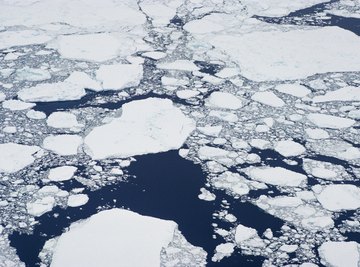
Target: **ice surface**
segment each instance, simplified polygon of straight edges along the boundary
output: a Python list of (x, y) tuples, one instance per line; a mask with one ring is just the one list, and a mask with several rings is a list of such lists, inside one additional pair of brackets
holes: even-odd
[(29, 109), (35, 106), (35, 104), (31, 103), (27, 103), (20, 100), (6, 100), (2, 102), (2, 104), (3, 108), (8, 109), (14, 111), (24, 110)]
[(269, 106), (276, 107), (281, 107), (285, 105), (284, 101), (273, 93), (274, 92), (266, 91), (264, 92), (257, 92), (250, 98), (253, 100)]
[(107, 90), (120, 90), (125, 88), (130, 87), (138, 86), (143, 76), (143, 69), (142, 65), (132, 64), (117, 64), (113, 65), (103, 65), (97, 70), (96, 75), (97, 80), (101, 83), (103, 88)]
[[(68, 232), (61, 235), (56, 244), (51, 264), (52, 267), (63, 266), (85, 266), (89, 267), (108, 266), (117, 266), (120, 264), (126, 266), (160, 266), (160, 253), (162, 249), (168, 246), (173, 237), (176, 226), (175, 222), (162, 220), (150, 217), (142, 216), (136, 213), (125, 210), (115, 209), (104, 211), (90, 217), (89, 219), (72, 224)], [(101, 243), (101, 246), (96, 245)]]
[(76, 171), (77, 171), (77, 167), (71, 166), (60, 166), (62, 167), (57, 167), (49, 170), (48, 179), (52, 181), (65, 181), (71, 179)]
[(75, 155), (78, 153), (78, 149), (80, 145), (81, 145), (83, 141), (81, 136), (75, 135), (64, 134), (60, 135), (51, 135), (46, 137), (43, 142), (43, 148), (47, 149), (54, 152), (55, 153), (64, 156), (71, 155)]
[(187, 71), (195, 71), (200, 69), (191, 61), (187, 60), (177, 60), (173, 62), (164, 63), (160, 63), (156, 66), (160, 69), (172, 70)]
[(33, 163), (35, 159), (33, 155), (41, 149), (40, 147), (36, 146), (31, 146), (13, 143), (5, 143), (0, 145), (0, 172), (13, 173), (18, 171)]
[(236, 110), (241, 108), (243, 104), (242, 103), (241, 99), (232, 94), (223, 92), (213, 92), (209, 97), (207, 100), (207, 104), (212, 107), (219, 108)]
[(282, 93), (288, 94), (299, 98), (304, 97), (310, 93), (311, 93), (311, 90), (302, 85), (294, 83), (295, 84), (281, 84), (277, 85), (274, 89)]
[(323, 263), (327, 266), (336, 267), (358, 267), (360, 262), (359, 250), (360, 250), (359, 244), (355, 242), (334, 242), (330, 241), (324, 243), (320, 246), (318, 250)]
[(339, 129), (351, 127), (355, 122), (354, 120), (331, 115), (316, 113), (312, 113), (307, 115), (307, 118), (314, 124), (318, 127), (322, 128)]
[(360, 188), (354, 185), (346, 184), (333, 184), (322, 187), (318, 188), (320, 186), (314, 186), (313, 189), (318, 200), (324, 208), (331, 211), (352, 210), (358, 209), (360, 206)]
[(80, 126), (75, 115), (69, 112), (64, 112), (60, 111), (62, 112), (55, 112), (50, 114), (46, 121), (48, 126), (56, 128), (75, 128)]
[(41, 44), (50, 41), (52, 37), (47, 35), (40, 31), (32, 30), (19, 30), (17, 31), (6, 31), (0, 32), (0, 49), (11, 48), (9, 47), (18, 46), (22, 46), (34, 44)]
[(70, 195), (68, 199), (67, 205), (70, 207), (77, 207), (85, 205), (88, 202), (89, 198), (86, 194), (78, 194), (74, 195)]
[(250, 167), (246, 169), (246, 173), (250, 176), (250, 178), (258, 181), (270, 184), (282, 186), (288, 186), (293, 187), (300, 186), (306, 182), (307, 178), (305, 175), (279, 167)]
[[(127, 103), (122, 106), (122, 115), (109, 123), (95, 128), (86, 136), (85, 143), (88, 147), (88, 153), (95, 159), (101, 159), (115, 157), (126, 157), (151, 153), (157, 153), (180, 148), (188, 136), (195, 128), (195, 124), (193, 120), (185, 116), (178, 108), (174, 106), (171, 100), (153, 98), (149, 98), (144, 100), (134, 101)], [(141, 111), (141, 116), (138, 115)]]
[(311, 100), (315, 103), (319, 103), (335, 101), (360, 101), (360, 87), (348, 86), (349, 87), (344, 87), (340, 89), (334, 91), (330, 91), (326, 92), (326, 94), (318, 96), (316, 96)]
[(275, 151), (276, 151), (285, 157), (287, 157), (298, 156), (305, 153), (307, 151), (306, 150), (304, 146), (298, 143), (291, 140), (284, 140), (276, 143), (274, 147)]

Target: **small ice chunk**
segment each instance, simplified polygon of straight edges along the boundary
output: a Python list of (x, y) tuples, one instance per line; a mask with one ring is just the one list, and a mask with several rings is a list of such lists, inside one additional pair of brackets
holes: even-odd
[(322, 244), (318, 249), (321, 260), (324, 265), (335, 267), (358, 267), (360, 263), (359, 244), (356, 242), (337, 242), (329, 241)]
[(224, 243), (217, 246), (216, 246), (215, 250), (215, 254), (212, 258), (212, 261), (216, 262), (220, 261), (225, 257), (229, 257), (234, 251), (234, 247), (236, 246), (232, 243)]
[(216, 199), (216, 195), (212, 193), (204, 188), (202, 188), (200, 189), (201, 193), (198, 196), (199, 199), (207, 201), (212, 201)]
[(282, 93), (291, 95), (297, 97), (301, 98), (304, 97), (310, 93), (311, 93), (311, 90), (302, 85), (294, 83), (295, 84), (280, 84), (275, 87), (275, 91), (276, 90)]
[(318, 113), (312, 113), (307, 115), (308, 120), (310, 121), (318, 127), (323, 128), (337, 129), (341, 129), (351, 127), (354, 123), (355, 125), (355, 121), (351, 119), (330, 115)]
[(35, 161), (34, 154), (40, 151), (40, 147), (36, 146), (31, 146), (13, 143), (5, 143), (0, 145), (0, 172), (10, 173), (14, 173), (26, 167), (31, 164)]
[(70, 74), (70, 75), (66, 80), (67, 82), (78, 85), (79, 86), (84, 88), (89, 89), (96, 91), (100, 91), (103, 89), (102, 88), (99, 82), (94, 80), (87, 74), (83, 72), (75, 71)]
[(289, 157), (298, 156), (305, 153), (306, 151), (305, 147), (302, 145), (298, 143), (291, 140), (282, 140), (284, 141), (280, 141), (275, 144), (274, 149), (283, 156), (285, 157)]
[(103, 88), (107, 90), (121, 90), (125, 88), (138, 86), (143, 76), (143, 66), (138, 64), (115, 64), (113, 65), (102, 65), (96, 72), (96, 79), (101, 82)]
[(61, 135), (51, 135), (46, 137), (43, 141), (43, 146), (44, 148), (54, 152), (55, 153), (64, 156), (73, 155), (77, 155), (79, 146), (83, 143), (82, 137), (78, 135), (75, 135), (63, 134)]
[(234, 110), (239, 109), (243, 106), (241, 99), (234, 95), (230, 93), (222, 92), (213, 92), (209, 97), (207, 100), (207, 105), (211, 107), (217, 108), (230, 109)]
[(215, 74), (217, 77), (224, 78), (228, 78), (233, 77), (239, 75), (240, 71), (236, 68), (224, 68)]
[(77, 207), (85, 205), (88, 201), (89, 199), (88, 195), (84, 194), (76, 194), (74, 195), (70, 195), (68, 199), (67, 204), (70, 207)]
[(237, 244), (241, 244), (249, 240), (250, 239), (257, 238), (258, 236), (257, 230), (253, 228), (244, 226), (244, 225), (239, 224), (236, 228), (235, 235), (235, 240)]
[(77, 170), (77, 167), (71, 166), (60, 166), (62, 167), (58, 167), (51, 169), (50, 169), (48, 177), (49, 180), (54, 181), (63, 181), (70, 180), (73, 176)]
[[(161, 76), (161, 81), (164, 86), (184, 86), (188, 84), (189, 82), (189, 80), (187, 79), (176, 78), (164, 76), (162, 78)], [(195, 92), (197, 91), (192, 91)], [(188, 91), (190, 91), (189, 89)]]
[(46, 118), (46, 114), (44, 112), (32, 110), (29, 110), (26, 114), (27, 117), (31, 119), (39, 120), (44, 119)]
[(251, 99), (260, 103), (266, 105), (273, 107), (277, 107), (275, 108), (281, 107), (285, 105), (285, 103), (282, 99), (277, 96), (272, 92), (268, 91), (263, 91), (265, 92), (256, 92), (256, 93), (252, 95)]
[(0, 102), (2, 102), (6, 99), (6, 95), (4, 93), (0, 92)]

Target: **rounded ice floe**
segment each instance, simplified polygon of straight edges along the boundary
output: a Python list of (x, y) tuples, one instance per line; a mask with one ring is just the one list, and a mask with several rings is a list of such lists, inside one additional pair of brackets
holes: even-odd
[(75, 115), (69, 112), (65, 112), (59, 111), (61, 112), (54, 112), (50, 114), (46, 121), (48, 126), (55, 128), (73, 128), (78, 127), (80, 126)]
[(13, 143), (5, 143), (0, 145), (0, 172), (13, 173), (18, 171), (33, 163), (35, 159), (33, 155), (41, 149), (40, 147), (36, 146), (32, 146), (24, 145)]
[(102, 85), (103, 89), (108, 90), (120, 90), (125, 88), (130, 87), (138, 86), (143, 76), (143, 66), (138, 64), (116, 64), (112, 65), (102, 65), (96, 72), (96, 78)]
[(48, 179), (52, 181), (65, 181), (71, 179), (77, 170), (77, 167), (71, 166), (60, 166), (62, 167), (57, 167), (49, 170)]
[(4, 93), (0, 92), (0, 102), (2, 102), (6, 99), (6, 95)]
[(307, 115), (308, 120), (310, 121), (318, 127), (323, 128), (337, 129), (341, 129), (351, 127), (354, 123), (355, 125), (355, 120), (340, 117), (336, 116), (318, 113), (312, 113)]
[(340, 89), (334, 91), (326, 92), (326, 94), (324, 95), (316, 96), (311, 100), (315, 103), (319, 103), (335, 101), (360, 101), (360, 87), (350, 86), (346, 87), (344, 87)]
[(51, 211), (55, 205), (56, 202), (54, 197), (52, 196), (45, 196), (45, 197), (37, 199), (33, 202), (30, 202), (26, 204), (27, 212), (31, 215), (36, 216), (40, 216), (47, 212)]
[(68, 199), (67, 204), (70, 207), (77, 207), (85, 205), (89, 200), (89, 197), (85, 194), (77, 194), (73, 195), (70, 195)]
[(77, 100), (82, 98), (86, 93), (83, 87), (69, 82), (65, 82), (51, 83), (44, 83), (36, 85), (37, 86), (21, 89), (18, 93), (18, 97), (22, 100), (28, 102), (47, 102), (58, 101)]
[(324, 130), (322, 129), (318, 129), (306, 128), (305, 131), (307, 135), (310, 139), (326, 139), (330, 137), (328, 133)]
[(189, 99), (194, 97), (198, 95), (199, 95), (200, 92), (195, 90), (192, 90), (186, 89), (184, 90), (180, 90), (176, 92), (177, 97), (179, 97), (181, 99)]
[(46, 114), (42, 112), (33, 110), (29, 110), (26, 114), (27, 117), (31, 119), (39, 120), (44, 119), (46, 118)]
[(291, 95), (297, 97), (301, 98), (304, 97), (310, 93), (311, 93), (311, 90), (302, 85), (294, 83), (295, 84), (280, 84), (276, 86), (275, 85), (275, 90), (279, 91), (279, 92)]
[(279, 167), (250, 167), (245, 169), (246, 173), (250, 176), (251, 179), (270, 184), (274, 185), (296, 187), (306, 183), (307, 179), (305, 175)]
[(265, 92), (256, 92), (256, 93), (252, 95), (251, 99), (260, 103), (266, 105), (278, 108), (279, 107), (281, 107), (285, 105), (285, 103), (282, 99), (277, 96), (272, 92), (268, 91), (263, 91)]
[(36, 105), (32, 103), (28, 103), (18, 100), (5, 100), (2, 104), (3, 108), (8, 109), (13, 111), (17, 111), (29, 109), (35, 106)]
[(324, 265), (334, 267), (358, 267), (360, 263), (360, 245), (356, 242), (336, 242), (330, 241), (322, 244), (318, 249), (319, 254), (321, 259), (321, 261)]
[[(51, 265), (53, 267), (61, 267), (65, 266), (72, 267), (79, 266), (96, 267), (101, 266), (114, 267), (120, 264), (124, 266), (160, 266), (160, 254), (162, 249), (167, 247), (173, 238), (174, 231), (177, 226), (174, 222), (162, 220), (155, 218), (143, 216), (130, 211), (118, 209), (111, 209), (113, 210), (102, 211), (86, 220), (75, 223), (71, 225), (69, 230), (60, 236), (54, 248)], [(134, 256), (139, 254), (140, 252), (141, 256)]]
[(224, 243), (217, 246), (216, 246), (215, 250), (215, 254), (212, 258), (212, 261), (217, 262), (221, 260), (225, 257), (229, 257), (234, 251), (234, 247), (236, 246), (232, 243), (228, 242), (229, 243)]
[(63, 135), (51, 135), (46, 137), (43, 142), (43, 148), (52, 151), (57, 154), (65, 156), (68, 155), (76, 155), (78, 151), (79, 146), (83, 143), (82, 137), (77, 135), (61, 134)]
[(317, 192), (317, 187), (313, 187), (317, 199), (324, 208), (331, 211), (354, 210), (360, 208), (360, 188), (354, 185), (346, 184), (334, 184), (332, 185), (328, 185), (320, 188), (320, 192)]
[(243, 105), (241, 99), (234, 95), (230, 93), (222, 92), (213, 92), (211, 94), (207, 100), (207, 105), (211, 107), (219, 108), (237, 110), (235, 109), (240, 109)]
[(305, 147), (302, 145), (298, 143), (291, 140), (285, 140), (277, 142), (274, 146), (274, 150), (281, 154), (281, 155), (285, 157), (289, 157), (298, 156), (305, 153), (306, 151)]
[(174, 106), (172, 101), (167, 99), (151, 98), (130, 102), (122, 105), (122, 113), (121, 117), (114, 119), (111, 123), (96, 127), (86, 136), (85, 141), (87, 148), (87, 153), (91, 155), (93, 159), (101, 159), (115, 157), (121, 158), (151, 153), (157, 153), (180, 148), (190, 134), (195, 128), (195, 122), (183, 114), (180, 109)]

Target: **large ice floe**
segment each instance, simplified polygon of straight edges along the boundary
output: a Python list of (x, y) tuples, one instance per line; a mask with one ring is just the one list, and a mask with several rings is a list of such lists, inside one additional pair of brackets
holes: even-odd
[[(115, 158), (113, 157), (123, 158), (150, 153), (157, 153), (180, 148), (190, 134), (195, 128), (195, 122), (191, 119), (186, 117), (178, 108), (173, 105), (172, 101), (164, 99), (148, 98), (150, 99), (134, 101), (123, 105), (122, 109), (122, 113), (119, 118), (115, 118), (109, 123), (95, 128), (86, 136), (84, 141), (88, 148), (88, 152), (94, 159)], [(141, 109), (141, 114), (138, 113)]]
[(245, 0), (138, 0), (0, 0), (0, 267), (36, 266), (253, 266), (274, 267), (359, 266), (360, 198), (360, 73), (359, 0), (265, 0), (261, 1)]
[[(47, 245), (53, 247), (53, 254), (51, 263), (51, 267), (62, 266), (117, 266), (120, 264), (126, 266), (161, 266), (161, 253), (171, 249), (171, 244), (179, 233), (178, 232), (176, 223), (169, 221), (143, 216), (130, 211), (118, 209), (111, 209), (92, 216), (86, 220), (74, 223), (70, 227), (69, 231), (65, 232), (58, 238), (54, 240), (48, 241)], [(198, 264), (203, 264), (206, 253), (202, 250), (185, 243), (181, 246), (191, 248), (192, 257), (199, 256)]]

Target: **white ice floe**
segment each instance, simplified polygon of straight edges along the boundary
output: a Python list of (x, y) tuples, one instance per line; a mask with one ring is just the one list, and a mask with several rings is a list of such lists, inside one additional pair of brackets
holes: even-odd
[(282, 93), (290, 95), (301, 98), (304, 97), (310, 93), (311, 93), (311, 90), (310, 90), (306, 87), (302, 85), (294, 83), (295, 84), (280, 84), (276, 86), (275, 87), (274, 89)]
[(316, 153), (328, 156), (330, 156), (345, 160), (355, 160), (360, 159), (360, 149), (351, 145), (351, 144), (340, 139), (326, 139), (324, 140), (315, 140), (312, 142), (307, 143), (307, 146)]
[(103, 88), (107, 90), (120, 90), (125, 88), (130, 87), (138, 86), (143, 76), (143, 66), (139, 64), (116, 64), (112, 65), (102, 65), (96, 72), (96, 79), (101, 83)]
[(198, 95), (199, 95), (200, 92), (194, 90), (186, 89), (184, 90), (178, 90), (176, 93), (177, 97), (179, 97), (181, 99), (189, 99), (194, 97)]
[(360, 245), (356, 242), (353, 241), (349, 242), (339, 242), (329, 241), (322, 244), (318, 249), (319, 254), (321, 259), (321, 261), (324, 265), (334, 267), (358, 267), (360, 263)]
[(180, 6), (182, 2), (178, 0), (168, 1), (154, 1), (148, 0), (146, 1), (140, 1), (139, 5), (144, 13), (152, 19), (152, 23), (155, 27), (164, 26), (165, 26), (170, 23), (170, 21), (176, 14), (176, 13), (178, 6)]
[(164, 77), (161, 77), (161, 83), (165, 86), (184, 86), (188, 84), (189, 82), (189, 80), (188, 79), (180, 78), (175, 78), (166, 76), (162, 76)]
[(198, 68), (192, 61), (186, 60), (177, 60), (173, 62), (161, 63), (157, 64), (157, 67), (160, 69), (172, 70), (187, 71), (195, 71), (199, 70), (199, 66)]
[(234, 157), (237, 157), (237, 153), (236, 152), (228, 151), (224, 149), (215, 147), (207, 146), (203, 146), (199, 148), (198, 153), (198, 157), (202, 160), (212, 160), (226, 165), (229, 166), (233, 165), (234, 161)]
[[(102, 211), (92, 216), (88, 219), (72, 224), (69, 230), (60, 236), (55, 246), (51, 264), (52, 267), (66, 266), (70, 267), (81, 266), (93, 267), (104, 266), (108, 267), (121, 265), (126, 266), (160, 266), (160, 253), (162, 249), (167, 247), (172, 240), (176, 226), (175, 222), (162, 220), (155, 218), (143, 216), (130, 211), (117, 209)], [(140, 252), (142, 256), (133, 256)], [(100, 247), (96, 244), (102, 244)]]
[(60, 112), (54, 112), (50, 114), (46, 121), (48, 126), (55, 128), (74, 128), (82, 126), (78, 123), (76, 116), (76, 115), (73, 114), (69, 112), (58, 111)]
[(65, 80), (68, 82), (72, 84), (79, 85), (77, 86), (82, 87), (86, 89), (90, 89), (96, 91), (100, 91), (103, 89), (102, 88), (99, 82), (94, 80), (87, 74), (83, 72), (75, 71), (70, 74), (70, 76)]
[(38, 199), (33, 202), (31, 202), (27, 203), (26, 207), (29, 214), (35, 216), (40, 216), (47, 212), (51, 211), (55, 205), (56, 202), (54, 197), (52, 196), (46, 196), (42, 198), (40, 198)]
[(52, 181), (63, 181), (70, 180), (74, 175), (77, 170), (77, 167), (73, 166), (61, 166), (49, 170), (48, 179)]
[(328, 132), (323, 129), (318, 129), (306, 128), (305, 131), (307, 135), (310, 139), (316, 139), (314, 140), (321, 139), (326, 139), (330, 137), (328, 133)]
[(214, 108), (232, 109), (233, 110), (240, 109), (243, 105), (241, 99), (234, 95), (230, 93), (222, 92), (214, 92), (208, 97), (207, 101), (207, 105)]
[(204, 188), (202, 188), (200, 189), (201, 193), (198, 196), (199, 199), (207, 201), (212, 201), (216, 199), (216, 195), (212, 193)]
[(70, 195), (68, 199), (67, 204), (70, 207), (77, 207), (85, 205), (89, 200), (89, 197), (85, 194), (77, 194), (73, 195)]
[(48, 70), (39, 68), (33, 68), (25, 67), (21, 69), (18, 69), (16, 72), (16, 79), (19, 80), (24, 81), (22, 80), (31, 81), (41, 81), (46, 80), (51, 78), (51, 75)]
[(250, 167), (244, 170), (251, 179), (273, 185), (295, 187), (300, 186), (306, 183), (307, 179), (306, 175), (282, 168), (283, 167)]
[(266, 0), (259, 2), (250, 0), (246, 0), (241, 2), (246, 6), (249, 15), (254, 15), (274, 17), (279, 17), (284, 16), (288, 14), (297, 10), (303, 9), (327, 1), (325, 0), (309, 0), (301, 1), (295, 0), (297, 1), (275, 0)]
[[(360, 38), (352, 32), (336, 27), (320, 27), (322, 28), (300, 29), (296, 29), (284, 31), (282, 29), (269, 31), (251, 31), (245, 34), (219, 34), (209, 37), (209, 42), (219, 50), (223, 51), (237, 63), (241, 70), (241, 74), (249, 79), (257, 81), (278, 80), (290, 80), (304, 78), (317, 73), (348, 71), (360, 71), (360, 58), (352, 56), (357, 53), (360, 42)], [(337, 42), (332, 41), (336, 38)]]
[(29, 109), (35, 106), (35, 104), (31, 103), (27, 103), (20, 100), (6, 100), (2, 102), (2, 104), (3, 108), (8, 109), (13, 111), (17, 111)]
[(238, 120), (238, 116), (236, 114), (229, 112), (218, 110), (212, 110), (209, 112), (209, 116), (211, 117), (215, 117), (221, 120), (226, 121), (232, 123), (237, 122)]
[(61, 135), (51, 135), (46, 137), (43, 141), (43, 148), (52, 151), (57, 154), (65, 156), (68, 155), (77, 155), (79, 146), (83, 143), (82, 137), (78, 135), (75, 135), (63, 134)]
[(225, 243), (218, 245), (215, 249), (215, 253), (213, 257), (212, 256), (212, 261), (216, 262), (220, 261), (225, 257), (229, 257), (234, 251), (234, 247), (236, 246), (232, 243)]
[(256, 93), (252, 95), (251, 99), (258, 102), (263, 104), (266, 105), (274, 107), (281, 107), (285, 105), (285, 103), (282, 99), (277, 96), (272, 92), (268, 91), (263, 91), (265, 92), (256, 92)]
[(346, 171), (344, 167), (340, 165), (336, 165), (328, 162), (324, 162), (310, 159), (304, 159), (303, 162), (303, 169), (309, 174), (314, 176), (314, 177), (322, 179), (338, 181), (343, 180), (350, 179), (351, 177)]
[(0, 102), (2, 102), (6, 99), (6, 95), (4, 93), (0, 92)]
[(224, 78), (228, 78), (236, 76), (240, 74), (240, 73), (239, 69), (235, 68), (224, 68), (215, 74), (217, 77)]
[(34, 154), (38, 152), (41, 148), (37, 146), (31, 146), (13, 143), (5, 143), (0, 145), (0, 172), (13, 173), (18, 171), (33, 163), (35, 160)]
[(319, 185), (314, 186), (313, 190), (315, 193), (316, 197), (322, 206), (326, 209), (331, 211), (354, 210), (360, 208), (360, 188), (354, 185), (346, 184), (335, 184), (329, 185), (323, 187)]
[(144, 100), (134, 101), (127, 103), (122, 106), (122, 115), (109, 123), (95, 128), (86, 136), (85, 143), (88, 148), (87, 152), (91, 155), (93, 159), (101, 159), (115, 157), (126, 157), (151, 153), (157, 153), (180, 148), (190, 134), (195, 128), (195, 122), (183, 114), (180, 109), (174, 106), (171, 100), (154, 98), (149, 98)]
[(219, 189), (223, 189), (235, 196), (242, 196), (248, 194), (250, 190), (250, 186), (251, 182), (247, 180), (242, 176), (241, 177), (238, 173), (234, 173), (227, 171), (220, 175), (215, 177), (211, 179), (211, 183), (215, 188)]
[(142, 56), (150, 58), (155, 60), (159, 60), (160, 59), (166, 57), (167, 54), (163, 52), (158, 51), (155, 51), (151, 52), (146, 52), (142, 54)]
[(324, 94), (325, 95), (316, 96), (311, 100), (315, 103), (329, 102), (336, 101), (360, 101), (360, 87), (350, 86), (346, 87), (344, 87), (340, 89), (333, 91), (329, 91)]
[(318, 127), (323, 128), (337, 129), (341, 129), (351, 127), (354, 123), (355, 125), (355, 120), (340, 117), (336, 116), (318, 113), (312, 113), (307, 115), (308, 120), (310, 121)]
[(62, 82), (52, 83), (43, 83), (36, 85), (32, 87), (21, 89), (18, 93), (18, 97), (22, 100), (28, 102), (47, 102), (58, 101), (77, 100), (82, 98), (86, 93), (83, 87), (66, 81)]
[(265, 244), (261, 238), (259, 237), (256, 229), (239, 224), (236, 228), (235, 231), (235, 242), (236, 242), (238, 246), (257, 247), (263, 247), (266, 245)]
[(285, 157), (289, 157), (298, 156), (305, 153), (306, 151), (305, 147), (302, 145), (298, 143), (291, 140), (284, 140), (282, 141), (278, 141), (274, 146), (274, 150), (281, 154), (281, 155)]
[(44, 119), (46, 118), (46, 114), (40, 111), (30, 110), (26, 113), (26, 116), (31, 119), (39, 120)]
[(219, 136), (220, 133), (223, 127), (219, 125), (218, 126), (214, 126), (209, 125), (200, 127), (202, 126), (197, 127), (197, 130), (203, 134), (210, 136), (214, 136), (215, 137)]
[[(46, 34), (41, 31), (33, 30), (17, 30), (15, 31), (4, 31), (0, 32), (0, 49), (4, 49), (9, 48), (15, 46), (22, 46), (36, 44), (42, 44), (47, 42), (51, 40), (53, 38), (52, 37)], [(0, 13), (2, 13), (1, 10)]]

